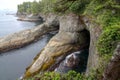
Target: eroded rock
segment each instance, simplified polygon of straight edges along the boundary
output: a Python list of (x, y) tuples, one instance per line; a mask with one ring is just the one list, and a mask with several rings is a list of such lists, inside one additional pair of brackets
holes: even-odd
[(72, 52), (73, 51), (77, 51), (84, 48), (88, 46), (89, 45), (88, 41), (89, 42), (87, 38), (88, 38), (88, 37), (85, 31), (83, 31), (84, 27), (84, 23), (83, 25), (79, 20), (79, 16), (78, 16), (74, 14), (70, 14), (68, 15), (62, 16), (60, 20), (60, 28), (59, 33), (54, 36), (49, 42), (46, 46), (39, 54), (34, 60), (32, 64), (32, 65), (29, 66), (26, 71), (24, 75), (24, 78), (34, 75), (37, 73), (48, 70), (49, 68), (61, 60), (61, 59), (58, 58), (62, 56), (63, 56), (63, 57)]
[(92, 18), (88, 16), (83, 16), (82, 15), (81, 20), (83, 20), (83, 23), (87, 26), (85, 28), (89, 31), (90, 35), (90, 40), (89, 53), (87, 66), (86, 75), (89, 75), (91, 70), (94, 68), (97, 68), (99, 65), (98, 66), (99, 62), (99, 57), (96, 43), (98, 40), (102, 32), (102, 27), (96, 23), (95, 24), (93, 19), (92, 21)]

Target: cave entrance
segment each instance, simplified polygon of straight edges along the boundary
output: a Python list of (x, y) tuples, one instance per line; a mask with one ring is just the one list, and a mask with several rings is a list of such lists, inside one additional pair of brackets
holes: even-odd
[[(76, 50), (78, 51), (76, 51), (71, 53), (66, 55), (66, 56), (58, 58), (61, 59), (61, 60), (50, 68), (49, 71), (53, 71), (63, 74), (61, 73), (66, 73), (71, 70), (75, 71), (79, 73), (82, 73), (86, 71), (87, 64), (89, 52), (90, 38), (90, 32), (87, 30), (86, 29), (82, 30), (79, 34), (81, 34), (78, 36), (82, 39), (81, 40), (79, 39), (77, 44), (79, 45), (80, 40), (81, 41), (82, 41), (84, 42), (80, 42), (83, 44), (80, 44), (80, 46), (85, 46)], [(82, 40), (86, 40), (84, 41)]]
[(84, 37), (86, 41), (84, 42), (86, 42), (86, 46), (82, 49), (79, 50), (80, 52), (79, 58), (80, 60), (78, 67), (77, 65), (74, 70), (77, 72), (78, 72), (82, 73), (86, 71), (88, 59), (89, 53), (90, 39), (90, 32), (88, 30), (84, 29), (82, 32), (82, 36)]

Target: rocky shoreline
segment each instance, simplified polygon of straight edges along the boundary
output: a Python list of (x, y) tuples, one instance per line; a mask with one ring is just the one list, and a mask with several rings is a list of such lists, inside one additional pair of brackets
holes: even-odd
[(25, 73), (23, 77), (24, 78), (34, 75), (37, 73), (44, 71), (50, 70), (53, 69), (54, 71), (53, 67), (62, 60), (69, 54), (71, 54), (71, 52), (72, 52), (85, 49), (88, 48), (89, 44), (89, 34), (87, 30), (85, 30), (85, 25), (81, 22), (80, 21), (80, 17), (74, 14), (68, 14), (70, 15), (66, 15), (59, 17), (60, 25), (59, 31), (48, 43), (44, 48), (34, 59), (32, 64), (27, 68)]
[[(54, 71), (56, 67), (56, 65), (58, 66), (66, 57), (67, 56), (74, 52), (79, 51), (86, 49), (88, 49), (88, 59), (86, 67), (86, 75), (88, 75), (90, 74), (90, 70), (94, 68), (98, 68), (99, 66), (99, 62), (100, 56), (98, 55), (98, 51), (96, 46), (96, 42), (97, 42), (102, 32), (102, 27), (99, 25), (91, 21), (93, 20), (88, 16), (79, 16), (75, 14), (71, 13), (66, 15), (59, 16), (51, 13), (47, 15), (41, 15), (43, 18), (45, 22), (35, 28), (30, 29), (26, 30), (16, 33), (0, 38), (0, 52), (5, 52), (14, 49), (19, 48), (39, 39), (40, 37), (49, 32), (59, 30), (59, 32), (54, 36), (50, 40), (48, 43), (34, 59), (32, 63), (26, 70), (23, 76), (23, 78), (27, 78), (41, 72), (48, 71)], [(119, 62), (119, 51), (120, 50), (116, 49), (117, 50), (115, 55), (112, 56), (114, 57), (108, 66), (110, 68), (106, 68), (106, 70), (104, 73), (104, 80), (108, 80), (106, 78), (108, 77), (109, 79), (109, 73), (110, 75), (113, 73), (109, 72), (112, 71), (113, 71), (114, 65), (117, 64), (117, 70), (119, 70), (119, 63), (116, 63), (113, 61), (115, 60), (118, 62)], [(118, 74), (117, 77), (110, 77), (112, 80), (118, 78), (119, 76)], [(115, 74), (117, 74), (120, 72), (114, 70)], [(28, 20), (26, 19), (20, 19), (23, 20)], [(118, 56), (118, 57), (116, 56), (117, 54)], [(107, 70), (111, 70), (109, 71)]]
[[(3, 52), (4, 52), (14, 49), (20, 48), (33, 42), (36, 41), (45, 34), (49, 33), (49, 32), (58, 30), (59, 27), (58, 22), (56, 22), (52, 21), (55, 19), (50, 19), (50, 20), (45, 22), (42, 24), (35, 27), (36, 28), (29, 29), (22, 31), (11, 34), (4, 37), (1, 37), (0, 40), (0, 53)], [(55, 24), (52, 23), (54, 22)]]
[(22, 15), (18, 14), (20, 15), (17, 14), (18, 19), (16, 20), (21, 21), (23, 21), (34, 22), (38, 21), (43, 22), (43, 18), (38, 15), (28, 14), (30, 15)]
[[(93, 25), (90, 22), (88, 17), (75, 15), (76, 14), (71, 14), (67, 15), (59, 16), (52, 14), (48, 14), (47, 16), (45, 15), (40, 15), (44, 18), (45, 22), (42, 24), (34, 28), (26, 30), (16, 33), (0, 38), (0, 52), (5, 52), (14, 49), (19, 48), (31, 43), (32, 42), (37, 40), (38, 39), (43, 35), (49, 32), (59, 30), (58, 34), (55, 35), (49, 42), (46, 46), (34, 59), (33, 63), (27, 69), (23, 78), (28, 77), (32, 75), (34, 75), (38, 72), (43, 71), (50, 70), (51, 67), (53, 69), (54, 66), (62, 60), (63, 60), (63, 58), (69, 54), (73, 53), (72, 52), (84, 49), (91, 49), (91, 51), (89, 51), (88, 64), (88, 65), (97, 67), (95, 66), (97, 65), (97, 61), (93, 61), (96, 59), (97, 60), (96, 48), (94, 44), (96, 44), (93, 42), (96, 42), (101, 32), (100, 27), (99, 28), (95, 27), (93, 29), (93, 26), (97, 26), (98, 25)], [(89, 71), (91, 67), (87, 67), (87, 71)], [(89, 37), (91, 36), (92, 38)], [(90, 48), (89, 46), (90, 43)], [(89, 63), (90, 60), (90, 65)], [(92, 40), (89, 40), (90, 39)], [(37, 67), (38, 66), (40, 67)]]

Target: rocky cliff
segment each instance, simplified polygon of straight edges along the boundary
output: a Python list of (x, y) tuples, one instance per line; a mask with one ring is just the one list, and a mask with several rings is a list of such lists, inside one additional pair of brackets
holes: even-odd
[[(36, 74), (36, 73), (44, 71), (49, 70), (50, 67), (53, 66), (60, 61), (59, 58), (61, 59), (61, 56), (64, 57), (74, 51), (80, 50), (84, 48), (88, 48), (89, 44), (90, 44), (89, 50), (89, 54), (87, 70), (88, 73), (90, 69), (94, 67), (97, 67), (98, 63), (98, 60), (99, 56), (97, 55), (97, 51), (95, 43), (98, 39), (100, 34), (101, 34), (101, 28), (97, 24), (91, 23), (91, 20), (89, 20), (89, 17), (74, 15), (76, 14), (68, 14), (70, 15), (65, 15), (60, 17), (59, 22), (60, 20), (60, 26), (59, 33), (54, 36), (49, 42), (43, 50), (37, 56), (34, 60), (31, 66), (28, 67), (25, 73), (24, 77), (27, 77)], [(90, 37), (90, 41), (89, 43), (89, 39)], [(87, 32), (84, 31), (86, 30)]]
[[(119, 66), (119, 48), (117, 48), (115, 52), (113, 52), (115, 48), (117, 42), (120, 42), (120, 17), (119, 19), (120, 13), (120, 1), (116, 0), (109, 0), (105, 1), (99, 0), (68, 0), (58, 1), (56, 0), (54, 4), (53, 2), (52, 4), (50, 13), (51, 12), (59, 13), (65, 16), (56, 17), (59, 19), (60, 25), (59, 29), (59, 33), (54, 36), (49, 42), (46, 46), (36, 57), (33, 62), (27, 69), (25, 73), (24, 77), (28, 77), (36, 74), (40, 72), (47, 71), (52, 69), (53, 70), (58, 64), (63, 65), (60, 63), (64, 58), (68, 55), (77, 50), (80, 50), (85, 48), (89, 48), (89, 54), (88, 59), (86, 72), (86, 76), (80, 80), (103, 80), (118, 80), (119, 78)], [(51, 14), (46, 16), (42, 15), (47, 18), (51, 16)], [(70, 12), (76, 14), (69, 14)], [(111, 58), (112, 54), (113, 56), (112, 60)], [(47, 10), (46, 8), (42, 10)], [(47, 2), (49, 3), (46, 6), (51, 3)], [(83, 15), (81, 16), (77, 16), (79, 15)], [(60, 67), (58, 70), (61, 69)], [(77, 14), (79, 14), (78, 15), (74, 15)], [(84, 13), (85, 16), (83, 16)], [(72, 60), (74, 60), (73, 57)]]
[[(94, 68), (96, 69), (99, 68), (100, 60), (101, 57), (97, 49), (97, 41), (99, 40), (100, 36), (103, 31), (102, 27), (91, 19), (94, 19), (88, 16), (81, 16), (71, 13), (70, 14), (59, 16), (53, 14), (43, 15), (43, 14), (41, 15), (44, 19), (46, 22), (39, 26), (35, 28), (23, 31), (1, 38), (0, 39), (0, 52), (2, 52), (7, 51), (12, 49), (21, 47), (34, 41), (41, 37), (43, 35), (51, 31), (60, 29), (59, 30), (59, 31), (48, 43), (43, 49), (34, 59), (32, 63), (26, 70), (24, 76), (23, 74), (23, 78), (26, 78), (34, 75), (41, 72), (48, 71), (54, 71), (57, 65), (58, 66), (65, 58), (65, 57), (73, 52), (78, 51), (85, 49), (89, 49), (89, 53), (86, 71), (86, 74), (89, 75), (91, 70)], [(113, 57), (107, 66), (104, 72), (103, 76), (103, 80), (117, 80), (119, 77), (120, 70), (119, 67), (119, 49), (120, 51), (119, 44), (113, 56)], [(114, 78), (113, 74), (117, 74), (116, 75)], [(114, 66), (115, 65), (117, 66)], [(113, 70), (114, 69), (116, 70)]]
[(102, 27), (99, 25), (93, 22), (91, 18), (87, 16), (84, 16), (81, 18), (86, 26), (85, 29), (87, 29), (90, 33), (90, 40), (89, 53), (88, 61), (86, 73), (88, 75), (91, 69), (96, 68), (98, 67), (99, 59), (99, 57), (97, 49), (97, 44), (96, 44), (102, 32)]

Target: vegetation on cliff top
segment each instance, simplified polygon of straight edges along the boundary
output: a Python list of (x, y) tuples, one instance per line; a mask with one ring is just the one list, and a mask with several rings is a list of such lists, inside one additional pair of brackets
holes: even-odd
[[(26, 2), (22, 4), (18, 5), (18, 12), (20, 12), (38, 14), (42, 12), (43, 13), (50, 13), (52, 12), (57, 13), (61, 13), (63, 14), (68, 13), (72, 13), (70, 12), (80, 15), (88, 15), (93, 17), (96, 23), (100, 24), (102, 27), (103, 31), (96, 45), (97, 45), (97, 48), (102, 61), (105, 60), (104, 63), (105, 64), (101, 64), (104, 62), (100, 62), (100, 66), (97, 72), (98, 72), (97, 74), (94, 70), (92, 77), (91, 75), (90, 78), (92, 78), (88, 80), (91, 80), (98, 79), (99, 75), (100, 72), (100, 77), (102, 73), (107, 62), (110, 58), (116, 45), (114, 45), (118, 42), (120, 42), (120, 1), (118, 0), (104, 0), (106, 1), (100, 0), (43, 0), (39, 2), (33, 1), (35, 2)], [(45, 78), (46, 76), (46, 80), (61, 80), (63, 79), (60, 79), (60, 75), (56, 74), (57, 75), (51, 75), (54, 73), (48, 73), (50, 77), (50, 79), (47, 78), (49, 78), (48, 75), (44, 75)], [(85, 80), (85, 76), (84, 78), (83, 75), (78, 74), (74, 77), (79, 77)], [(68, 78), (63, 80), (68, 80), (69, 77), (72, 76), (73, 76), (73, 74), (69, 76), (68, 77)], [(74, 80), (76, 79), (71, 79)], [(42, 80), (44, 80), (43, 78)], [(79, 80), (78, 78), (77, 80)]]
[(35, 0), (32, 2), (23, 2), (23, 3), (18, 5), (18, 12), (22, 14), (22, 15), (27, 14), (38, 14), (42, 12), (43, 13), (53, 12), (54, 2), (55, 4), (56, 0), (43, 0), (38, 2)]

